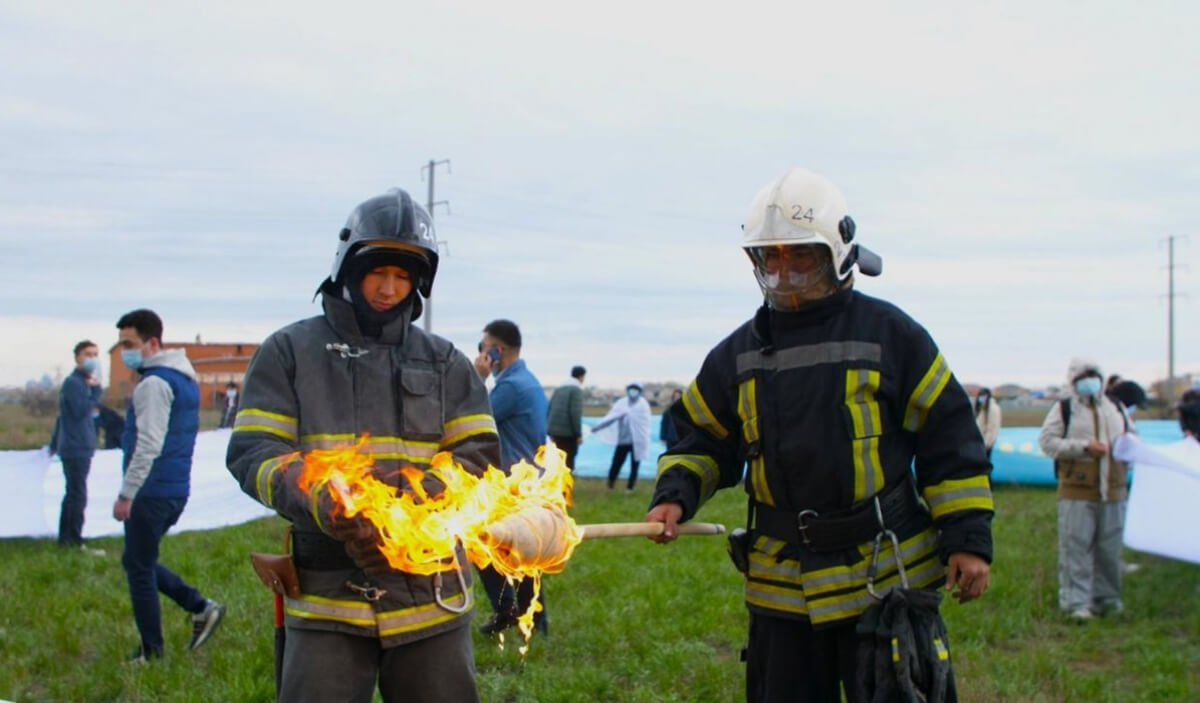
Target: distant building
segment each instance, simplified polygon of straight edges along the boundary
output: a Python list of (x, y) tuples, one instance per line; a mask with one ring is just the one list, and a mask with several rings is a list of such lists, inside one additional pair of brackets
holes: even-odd
[[(200, 386), (202, 408), (223, 408), (225, 385), (231, 381), (241, 387), (248, 364), (259, 345), (247, 343), (205, 343), (197, 341), (192, 343), (165, 342), (163, 346), (168, 349), (184, 349), (197, 374)], [(120, 345), (115, 345), (109, 349), (110, 380), (107, 395), (107, 402), (115, 407), (124, 408), (136, 382), (134, 374), (121, 360)]]

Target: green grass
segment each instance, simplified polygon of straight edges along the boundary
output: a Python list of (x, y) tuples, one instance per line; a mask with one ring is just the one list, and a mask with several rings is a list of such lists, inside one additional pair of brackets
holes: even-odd
[[(189, 631), (181, 610), (164, 600), (167, 659), (148, 667), (132, 668), (120, 664), (137, 643), (120, 560), (120, 539), (95, 540), (109, 554), (101, 558), (59, 551), (50, 540), (0, 540), (0, 697), (16, 701), (268, 701), (273, 699), (271, 597), (252, 574), (246, 555), (251, 551), (277, 551), (282, 522), (270, 519), (226, 529), (168, 536), (162, 559), (203, 590), (230, 605), (228, 618), (213, 640), (196, 654), (184, 651)], [(478, 684), (484, 701), (722, 702), (742, 700), (744, 670), (737, 657), (747, 632), (740, 577), (726, 559), (723, 538), (689, 537), (664, 547), (640, 538), (583, 542), (564, 572), (547, 578), (550, 638), (535, 638), (524, 661), (512, 644), (504, 650), (475, 633)], [(1200, 701), (1200, 567), (1139, 554), (1127, 555), (1144, 567), (1125, 581), (1126, 614), (1084, 625), (1069, 624), (1056, 610), (1054, 495), (1049, 490), (1001, 488), (997, 491), (997, 557), (991, 590), (983, 600), (963, 607), (949, 600), (944, 607), (962, 701)], [(634, 495), (605, 491), (602, 482), (584, 479), (577, 488), (574, 516), (581, 522), (639, 520), (644, 511), (650, 487), (642, 485)], [(744, 494), (727, 489), (707, 505), (699, 518), (735, 526), (744, 520)]]

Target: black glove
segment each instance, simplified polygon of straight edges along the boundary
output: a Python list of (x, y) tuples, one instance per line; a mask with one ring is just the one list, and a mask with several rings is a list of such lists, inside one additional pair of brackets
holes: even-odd
[(344, 542), (346, 552), (354, 562), (357, 567), (370, 577), (378, 577), (393, 571), (386, 558), (380, 549), (381, 543), (378, 532), (372, 524), (358, 529), (352, 537)]

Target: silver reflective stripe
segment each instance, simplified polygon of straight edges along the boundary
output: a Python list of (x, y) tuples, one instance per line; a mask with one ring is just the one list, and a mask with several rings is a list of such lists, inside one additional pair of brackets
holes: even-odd
[(350, 601), (337, 600), (315, 596), (303, 595), (296, 600), (289, 597), (285, 599), (285, 610), (286, 614), (301, 618), (339, 621), (364, 627), (374, 627), (376, 622), (375, 613), (369, 604)]
[[(382, 638), (422, 629), (452, 620), (463, 615), (445, 610), (436, 603), (430, 603), (402, 610), (379, 613), (378, 624), (379, 633)], [(465, 594), (460, 593), (446, 600), (451, 607), (460, 607), (465, 601)]]
[[(813, 597), (820, 592), (864, 585), (871, 559), (868, 553), (860, 562), (848, 567), (835, 567), (816, 571), (810, 576), (806, 574), (803, 580), (805, 590)], [(936, 536), (930, 528), (901, 545), (901, 554), (906, 564), (933, 551), (936, 546)], [(896, 556), (890, 546), (880, 552), (877, 573), (881, 573), (891, 568), (895, 568)]]
[(808, 607), (803, 594), (800, 590), (796, 589), (765, 584), (754, 581), (747, 581), (745, 592), (745, 600), (749, 604), (768, 609), (799, 614), (804, 614), (808, 612)]
[[(364, 450), (377, 458), (386, 458), (407, 460), (416, 463), (428, 463), (439, 450), (438, 444), (433, 442), (407, 441), (397, 437), (369, 437)], [(355, 435), (345, 434), (326, 434), (322, 435), (305, 435), (301, 437), (302, 450), (346, 448), (353, 445), (356, 440)]]
[(881, 345), (871, 342), (846, 341), (844, 342), (830, 342), (792, 347), (765, 354), (758, 350), (749, 351), (740, 353), (737, 358), (737, 371), (739, 375), (757, 370), (777, 371), (850, 361), (879, 363), (881, 359)]
[[(878, 601), (865, 591), (865, 583), (860, 593), (821, 600), (813, 599), (809, 600), (810, 618), (814, 624), (855, 616), (859, 614)], [(944, 568), (936, 558), (923, 563), (917, 569), (907, 572), (912, 587), (917, 588), (923, 587), (941, 578)], [(875, 586), (876, 592), (882, 595), (892, 588), (899, 585), (899, 574), (893, 574), (888, 577), (877, 581)]]

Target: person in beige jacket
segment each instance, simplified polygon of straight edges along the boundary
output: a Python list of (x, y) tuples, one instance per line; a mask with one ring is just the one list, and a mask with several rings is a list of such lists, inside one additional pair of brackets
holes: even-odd
[(989, 388), (981, 388), (975, 397), (974, 410), (976, 423), (984, 440), (987, 456), (990, 458), (994, 446), (998, 438), (1002, 421), (1002, 412), (1000, 406), (993, 398)]
[(1058, 491), (1057, 521), (1058, 543), (1059, 607), (1075, 620), (1086, 621), (1095, 615), (1121, 612), (1121, 553), (1128, 484), (1127, 465), (1112, 458), (1111, 449), (1117, 437), (1131, 429), (1123, 410), (1102, 393), (1103, 378), (1098, 364), (1091, 360), (1076, 358), (1070, 362), (1068, 373), (1068, 396), (1052, 406), (1042, 425), (1039, 441), (1042, 452), (1054, 460)]

